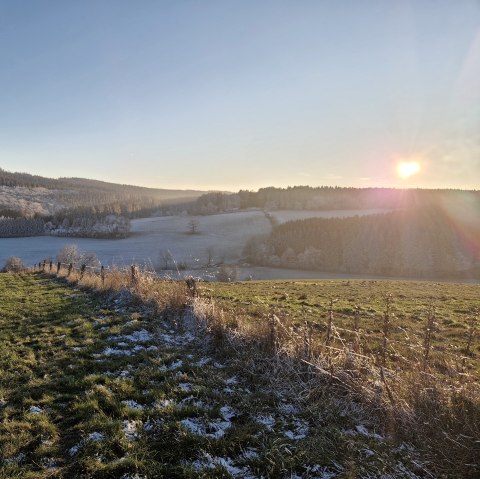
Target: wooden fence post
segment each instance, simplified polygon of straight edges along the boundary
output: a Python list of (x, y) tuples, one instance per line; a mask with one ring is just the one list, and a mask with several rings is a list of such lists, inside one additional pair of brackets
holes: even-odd
[(381, 353), (381, 363), (382, 367), (385, 367), (386, 363), (388, 344), (388, 340), (390, 328), (390, 318), (392, 314), (392, 295), (387, 293), (384, 297), (385, 303), (385, 308), (383, 320), (383, 339)]
[(311, 359), (311, 327), (308, 321), (306, 320), (305, 319), (304, 326), (303, 334), (304, 352), (303, 350), (304, 359), (309, 360)]
[(50, 260), (49, 265), (49, 270), (50, 274), (52, 272), (53, 262), (54, 261)]
[(86, 269), (86, 265), (84, 264), (81, 265), (80, 275), (80, 279), (82, 279), (85, 273)]
[(139, 276), (138, 278), (138, 270), (136, 265), (132, 265), (131, 268), (131, 282), (134, 286), (135, 285), (138, 283)]
[(101, 266), (101, 270), (100, 274), (101, 278), (102, 286), (104, 286), (105, 280), (105, 269), (103, 265)]
[(270, 348), (273, 353), (276, 353), (278, 348), (278, 343), (276, 319), (275, 314), (272, 313), (269, 317), (270, 323), (270, 336), (269, 340), (270, 344)]
[(67, 277), (69, 277), (72, 272), (73, 268), (73, 264), (71, 263), (70, 263), (68, 268), (68, 272)]
[(57, 275), (59, 274), (61, 266), (61, 262), (58, 262), (57, 265)]
[(192, 277), (186, 277), (185, 281), (189, 295), (192, 299), (198, 296), (198, 292), (196, 282), (194, 278)]

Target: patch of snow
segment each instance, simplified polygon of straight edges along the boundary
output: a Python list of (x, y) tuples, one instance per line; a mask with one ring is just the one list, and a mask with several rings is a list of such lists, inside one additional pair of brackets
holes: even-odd
[(274, 424), (275, 426), (275, 421), (274, 417), (270, 415), (265, 415), (267, 416), (258, 416), (255, 418), (256, 422), (262, 425), (268, 429), (269, 431), (273, 430)]
[(306, 421), (300, 419), (296, 419), (292, 429), (284, 431), (285, 436), (292, 440), (300, 440), (305, 439), (309, 431), (309, 427)]
[(153, 406), (156, 408), (165, 408), (175, 404), (175, 402), (173, 400), (169, 399), (157, 399), (154, 404)]
[(288, 415), (295, 415), (299, 413), (299, 408), (296, 406), (292, 404), (288, 403), (282, 403), (278, 406), (278, 410), (282, 413)]
[(211, 362), (211, 358), (207, 357), (203, 357), (195, 363), (196, 366), (201, 367), (205, 366), (206, 365), (210, 362)]
[(228, 378), (229, 379), (225, 380), (225, 384), (228, 385), (234, 385), (238, 384), (238, 378), (237, 380), (236, 376), (232, 376), (234, 377)]
[(123, 400), (121, 403), (129, 409), (139, 411), (144, 410), (144, 406), (138, 403), (134, 400)]
[(132, 355), (132, 351), (128, 350), (122, 350), (109, 347), (108, 347), (101, 353), (105, 356), (130, 356)]
[(153, 340), (154, 338), (153, 334), (144, 329), (135, 331), (129, 335), (113, 336), (107, 339), (112, 340), (128, 341), (138, 343), (145, 343)]
[(363, 423), (355, 426), (355, 431), (351, 430), (349, 430), (345, 431), (346, 434), (353, 435), (359, 434), (363, 436), (372, 438), (378, 440), (383, 440), (383, 436), (380, 435), (376, 433), (370, 433)]
[(96, 442), (103, 441), (105, 438), (105, 434), (100, 432), (92, 432), (87, 436), (87, 440), (92, 442)]
[(259, 458), (259, 454), (257, 449), (253, 448), (248, 448), (243, 451), (242, 452), (241, 457), (245, 460), (250, 460)]
[(188, 383), (179, 383), (178, 387), (183, 391), (186, 392), (190, 392), (192, 389), (193, 388), (192, 384)]
[(229, 474), (235, 478), (250, 479), (255, 478), (249, 473), (249, 468), (245, 467), (241, 467), (235, 466), (233, 460), (230, 458), (214, 457), (209, 454), (205, 453), (203, 459), (194, 461), (191, 465), (196, 471), (200, 471), (203, 469), (214, 469), (218, 467), (223, 467), (227, 472)]
[(237, 413), (232, 407), (225, 405), (227, 406), (223, 406), (220, 410), (220, 413), (223, 418), (224, 419), (228, 421), (229, 421), (238, 414)]
[(33, 406), (33, 405), (29, 407), (29, 412), (33, 414), (41, 414), (45, 411), (43, 409), (37, 406)]
[(71, 457), (75, 456), (83, 446), (84, 445), (83, 442), (81, 442), (69, 448), (68, 453)]
[(122, 423), (122, 429), (125, 435), (126, 439), (130, 441), (135, 439), (138, 438), (138, 427), (141, 425), (141, 421), (125, 420)]
[(231, 428), (231, 421), (226, 421), (216, 420), (205, 422), (205, 420), (201, 418), (188, 418), (181, 421), (180, 422), (184, 428), (193, 434), (206, 437), (217, 439), (221, 438), (225, 433), (227, 429)]
[(169, 370), (173, 370), (181, 368), (183, 366), (183, 362), (180, 358), (179, 360), (175, 361), (171, 364), (170, 364), (168, 368)]

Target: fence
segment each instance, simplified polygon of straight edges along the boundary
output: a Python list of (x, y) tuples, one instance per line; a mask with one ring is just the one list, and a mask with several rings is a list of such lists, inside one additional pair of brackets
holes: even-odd
[[(397, 338), (392, 336), (393, 323), (392, 297), (388, 294), (384, 299), (384, 311), (381, 317), (382, 324), (381, 333), (369, 332), (362, 328), (362, 313), (358, 304), (354, 309), (352, 328), (342, 327), (335, 323), (336, 315), (335, 306), (337, 299), (329, 298), (327, 308), (327, 319), (323, 326), (325, 331), (323, 335), (317, 331), (319, 322), (304, 321), (302, 327), (295, 325), (291, 319), (281, 318), (271, 310), (265, 319), (269, 325), (269, 348), (275, 352), (279, 351), (287, 342), (302, 353), (303, 359), (308, 360), (316, 353), (321, 353), (326, 357), (342, 353), (361, 359), (373, 360), (384, 369), (393, 357), (398, 364), (419, 364), (422, 371), (426, 373), (433, 359), (431, 352), (435, 352), (434, 333), (437, 325), (434, 305), (427, 307), (423, 334), (414, 338), (403, 328), (403, 338), (397, 331)], [(31, 270), (70, 277), (76, 274), (76, 279), (82, 280), (86, 274), (99, 277), (103, 288), (109, 274), (118, 273), (118, 268), (109, 268), (102, 265), (98, 266), (48, 261), (44, 260), (34, 265)], [(476, 356), (472, 349), (473, 341), (477, 334), (479, 312), (467, 317), (467, 327), (463, 355), (456, 351), (441, 351), (441, 357), (450, 359), (456, 366), (456, 373), (464, 378), (468, 376), (467, 371), (468, 361)], [(131, 287), (135, 287), (145, 278), (161, 281), (156, 273), (142, 269), (137, 265), (133, 264), (121, 270)], [(198, 297), (200, 293), (197, 282), (194, 278), (190, 277), (184, 280), (187, 296), (191, 298)], [(370, 352), (375, 349), (375, 354)]]
[[(97, 266), (92, 266), (84, 264), (57, 262), (44, 260), (33, 265), (31, 269), (34, 272), (41, 272), (59, 275), (66, 270), (65, 277), (70, 277), (76, 273), (80, 281), (86, 275), (98, 276), (101, 280), (102, 286), (105, 286), (105, 281), (108, 275), (118, 271), (117, 267), (110, 268), (103, 265)], [(146, 277), (160, 280), (159, 276), (154, 272), (141, 269), (136, 263), (124, 268), (123, 274), (128, 274), (130, 283), (133, 286), (138, 285), (141, 279)], [(197, 283), (195, 279), (191, 277), (186, 277), (185, 282), (189, 297), (196, 297), (198, 294)]]

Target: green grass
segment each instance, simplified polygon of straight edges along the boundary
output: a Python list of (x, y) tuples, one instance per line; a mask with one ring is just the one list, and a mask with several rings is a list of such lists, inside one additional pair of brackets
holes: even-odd
[[(0, 274), (0, 478), (224, 478), (228, 477), (303, 478), (321, 477), (324, 470), (341, 479), (365, 476), (410, 477), (413, 470), (422, 478), (427, 466), (418, 451), (403, 440), (390, 441), (377, 427), (381, 423), (348, 397), (332, 394), (332, 389), (322, 388), (299, 395), (284, 382), (278, 385), (254, 369), (248, 369), (244, 356), (233, 357), (227, 347), (215, 351), (207, 336), (191, 341), (172, 311), (137, 302), (121, 303), (119, 295), (81, 290), (63, 280), (37, 274)], [(328, 298), (337, 297), (335, 323), (349, 325), (353, 305), (360, 303), (369, 313), (362, 327), (373, 329), (382, 309), (381, 293), (385, 288), (396, 296), (397, 317), (421, 331), (421, 314), (433, 291), (439, 305), (439, 324), (448, 319), (452, 325), (452, 342), (461, 347), (463, 323), (456, 310), (470, 311), (474, 305), (476, 286), (455, 286), (431, 285), (431, 290), (423, 283), (321, 282), (251, 282), (235, 284), (210, 284), (202, 286), (203, 294), (215, 297), (221, 305), (251, 320), (261, 321), (272, 307), (281, 318), (290, 318), (299, 325), (306, 319), (320, 323), (318, 334), (322, 335)], [(131, 342), (134, 335), (145, 335), (144, 342)], [(456, 303), (452, 306), (442, 302), (442, 294)], [(111, 355), (112, 351), (130, 351), (129, 355)], [(417, 324), (410, 316), (416, 311), (420, 318)], [(478, 357), (478, 342), (470, 361)], [(170, 282), (164, 288), (175, 288)]]
[[(436, 324), (432, 345), (432, 363), (441, 371), (446, 361), (461, 366), (467, 343), (468, 321), (480, 312), (480, 285), (406, 281), (338, 280), (324, 281), (259, 281), (228, 283), (210, 283), (202, 285), (202, 294), (212, 298), (226, 310), (230, 310), (250, 321), (264, 321), (268, 314), (274, 313), (286, 324), (292, 324), (300, 329), (306, 320), (312, 325), (313, 335), (322, 340), (325, 334), (330, 299), (337, 299), (334, 305), (334, 324), (338, 329), (339, 336), (348, 341), (352, 339), (355, 307), (360, 307), (360, 327), (362, 331), (363, 349), (366, 354), (377, 354), (382, 340), (383, 315), (385, 311), (385, 294), (392, 294), (394, 316), (390, 319), (390, 365), (395, 365), (395, 359), (401, 356), (420, 357), (423, 352), (425, 321), (430, 305), (435, 307)], [(477, 328), (469, 355), (465, 360), (465, 368), (476, 377), (480, 377), (480, 323)], [(337, 337), (336, 344), (341, 346)]]

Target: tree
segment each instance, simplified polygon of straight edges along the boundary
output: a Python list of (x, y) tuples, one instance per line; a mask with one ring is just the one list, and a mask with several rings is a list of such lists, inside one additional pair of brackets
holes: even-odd
[(199, 227), (199, 223), (197, 219), (193, 218), (191, 218), (188, 223), (188, 233), (191, 234), (198, 234)]
[(78, 247), (76, 244), (68, 244), (59, 251), (57, 255), (57, 262), (68, 264), (75, 264), (79, 262), (82, 256)]
[(83, 265), (94, 267), (98, 267), (100, 266), (100, 262), (98, 258), (94, 252), (81, 252), (81, 256), (80, 257), (79, 262)]

